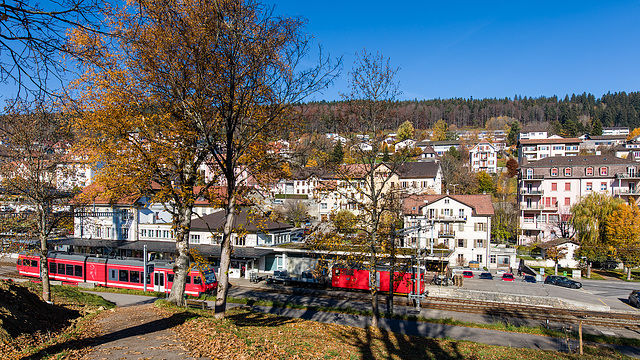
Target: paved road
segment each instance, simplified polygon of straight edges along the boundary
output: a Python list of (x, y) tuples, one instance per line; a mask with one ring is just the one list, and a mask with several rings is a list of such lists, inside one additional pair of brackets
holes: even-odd
[(628, 282), (617, 280), (612, 280), (608, 281), (584, 279), (580, 281), (583, 283), (583, 289), (587, 292), (593, 295), (600, 301), (610, 306), (612, 310), (620, 310), (640, 312), (640, 309), (632, 307), (628, 303), (628, 295), (633, 290), (640, 290), (640, 283), (634, 282)]

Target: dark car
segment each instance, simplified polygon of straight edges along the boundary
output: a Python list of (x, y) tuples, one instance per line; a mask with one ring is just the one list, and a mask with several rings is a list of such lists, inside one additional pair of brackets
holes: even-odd
[(524, 282), (535, 283), (537, 282), (535, 277), (530, 275), (525, 275), (522, 280)]
[(577, 289), (582, 287), (582, 283), (566, 278), (568, 277), (553, 275), (548, 275), (543, 283), (547, 284), (551, 284), (559, 286), (568, 287), (568, 288)]
[(509, 273), (504, 273), (502, 276), (502, 280), (505, 281), (514, 281), (514, 277), (513, 274)]
[(493, 280), (493, 275), (489, 272), (484, 272), (479, 275), (479, 279), (486, 279)]
[(640, 290), (633, 290), (629, 295), (629, 305), (636, 307), (640, 307)]
[(473, 278), (474, 276), (473, 272), (471, 271), (463, 271), (463, 273), (462, 274), (464, 278)]

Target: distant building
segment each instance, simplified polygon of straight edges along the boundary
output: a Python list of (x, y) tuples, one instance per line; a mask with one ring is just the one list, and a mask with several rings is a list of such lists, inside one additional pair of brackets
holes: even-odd
[(521, 165), (527, 162), (537, 161), (548, 157), (561, 156), (577, 156), (579, 153), (581, 141), (579, 138), (566, 138), (555, 137), (551, 138), (529, 139), (520, 140), (518, 144), (518, 160)]
[(470, 166), (472, 171), (477, 172), (483, 171), (489, 173), (497, 173), (497, 151), (493, 144), (486, 142), (481, 142), (470, 149), (469, 154), (469, 158)]
[(602, 135), (606, 136), (607, 135), (629, 135), (630, 131), (629, 127), (604, 127), (603, 130)]

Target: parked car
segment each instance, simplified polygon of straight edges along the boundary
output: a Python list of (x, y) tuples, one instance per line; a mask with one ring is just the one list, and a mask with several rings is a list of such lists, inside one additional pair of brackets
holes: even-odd
[(535, 277), (530, 275), (525, 275), (522, 280), (524, 282), (535, 283), (537, 282)]
[(462, 274), (464, 278), (473, 278), (474, 276), (473, 272), (471, 271), (463, 271), (463, 273)]
[(629, 295), (628, 301), (629, 299), (629, 305), (636, 307), (640, 307), (640, 290), (633, 290)]
[(577, 289), (582, 287), (582, 283), (566, 278), (568, 277), (553, 275), (548, 275), (543, 283), (547, 284), (551, 284), (559, 286), (568, 287), (568, 288)]
[(493, 275), (489, 272), (484, 272), (479, 275), (479, 279), (486, 279), (493, 280)]
[(514, 281), (514, 277), (513, 274), (509, 273), (504, 273), (501, 278), (504, 281)]

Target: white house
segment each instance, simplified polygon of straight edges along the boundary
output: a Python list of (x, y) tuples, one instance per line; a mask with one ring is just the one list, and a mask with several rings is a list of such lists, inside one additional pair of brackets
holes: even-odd
[(481, 142), (470, 149), (469, 154), (469, 158), (470, 166), (472, 171), (477, 172), (483, 171), (489, 173), (497, 173), (497, 150), (494, 145), (488, 142)]
[(419, 231), (405, 236), (405, 247), (418, 247), (430, 251), (431, 247), (449, 249), (450, 253), (447, 260), (450, 266), (466, 266), (471, 261), (477, 261), (480, 267), (493, 268), (514, 266), (515, 258), (515, 252), (510, 253), (502, 252), (491, 246), (491, 217), (494, 213), (490, 195), (423, 195), (406, 198), (403, 207), (405, 229), (419, 227)]

